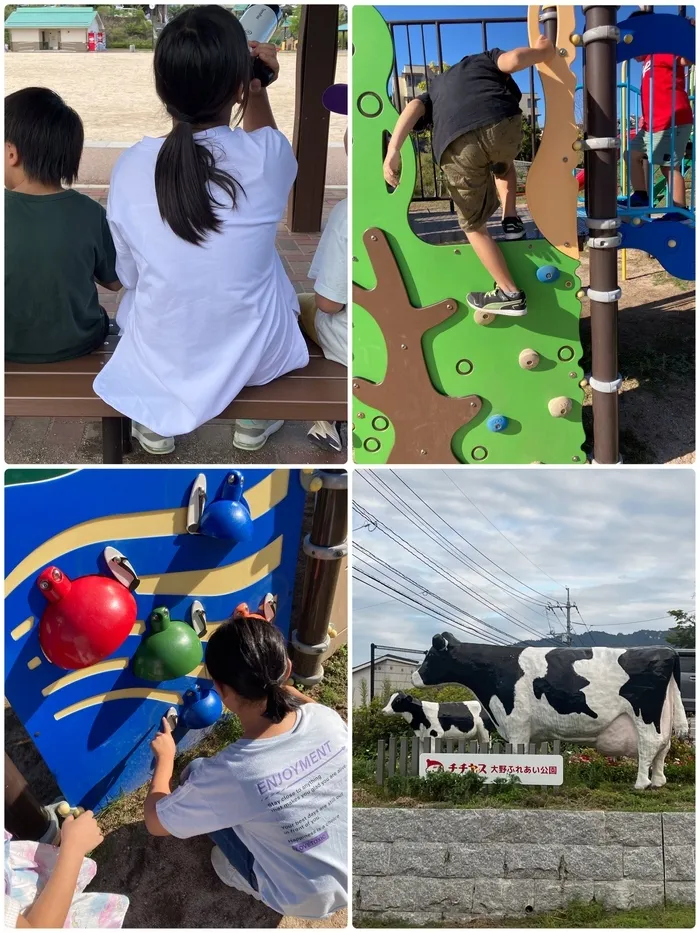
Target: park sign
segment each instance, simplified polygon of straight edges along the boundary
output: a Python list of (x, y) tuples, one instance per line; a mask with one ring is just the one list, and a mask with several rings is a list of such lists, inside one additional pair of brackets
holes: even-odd
[(452, 773), (456, 775), (478, 774), (486, 784), (504, 780), (511, 781), (515, 779), (523, 784), (554, 786), (563, 784), (563, 759), (561, 755), (511, 754), (486, 754), (474, 753), (464, 754), (430, 753), (420, 755), (419, 773), (421, 777), (437, 773)]

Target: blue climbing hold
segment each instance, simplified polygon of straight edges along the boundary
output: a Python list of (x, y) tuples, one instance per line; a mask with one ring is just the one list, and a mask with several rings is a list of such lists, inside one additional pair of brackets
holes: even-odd
[(201, 729), (212, 725), (219, 719), (223, 712), (223, 704), (217, 693), (212, 688), (202, 687), (198, 684), (185, 693), (183, 699), (183, 706), (180, 716), (182, 723), (189, 729)]
[(556, 281), (560, 275), (560, 270), (552, 265), (544, 265), (546, 266), (539, 267), (536, 272), (537, 278), (540, 282), (549, 283)]
[(214, 499), (206, 504), (199, 525), (199, 534), (232, 541), (236, 543), (250, 541), (253, 534), (253, 522), (248, 504), (243, 496), (243, 474), (235, 469), (226, 477)]
[(508, 419), (505, 415), (497, 414), (489, 417), (486, 424), (488, 429), (493, 432), (502, 432), (508, 425)]

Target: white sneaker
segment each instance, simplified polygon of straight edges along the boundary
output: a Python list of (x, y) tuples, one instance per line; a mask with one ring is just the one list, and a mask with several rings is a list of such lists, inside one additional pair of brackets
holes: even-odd
[(342, 451), (342, 442), (339, 433), (333, 424), (327, 421), (316, 421), (308, 432), (307, 436), (318, 445), (325, 449), (329, 448), (336, 452)]
[(222, 851), (218, 846), (214, 846), (211, 852), (211, 859), (212, 865), (219, 879), (226, 885), (236, 889), (253, 897), (259, 901), (262, 901), (260, 894), (245, 880), (239, 872), (235, 870)]
[(146, 426), (135, 421), (132, 421), (132, 437), (137, 439), (142, 448), (148, 453), (154, 455), (165, 455), (174, 452), (175, 448), (175, 444), (174, 437), (163, 437), (150, 430)]
[(257, 420), (237, 419), (235, 423), (235, 429), (233, 439), (233, 446), (239, 449), (251, 451), (256, 451), (262, 448), (270, 436), (279, 430), (284, 425), (284, 421)]

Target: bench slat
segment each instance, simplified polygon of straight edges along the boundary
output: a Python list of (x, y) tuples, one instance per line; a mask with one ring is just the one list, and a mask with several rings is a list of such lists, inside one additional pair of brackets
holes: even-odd
[[(106, 362), (118, 338), (110, 337), (103, 348), (88, 356), (75, 360), (45, 365), (6, 363), (5, 394), (5, 414), (11, 417), (36, 417), (95, 418), (114, 417), (120, 414), (93, 393), (92, 384), (94, 377)], [(310, 362), (304, 369), (295, 371), (265, 386), (245, 388), (218, 418), (281, 418), (291, 420), (347, 420), (347, 369), (324, 358), (319, 348), (307, 341), (310, 352)]]

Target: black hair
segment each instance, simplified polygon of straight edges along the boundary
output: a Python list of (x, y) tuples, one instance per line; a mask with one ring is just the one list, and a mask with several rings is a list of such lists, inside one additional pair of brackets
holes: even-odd
[(208, 233), (220, 230), (221, 220), (215, 215), (214, 206), (221, 206), (212, 195), (210, 185), (216, 185), (226, 193), (235, 209), (239, 184), (230, 174), (216, 168), (215, 159), (210, 149), (194, 141), (195, 127), (213, 123), (241, 91), (241, 111), (246, 107), (252, 71), (251, 57), (244, 29), (233, 14), (219, 6), (201, 5), (184, 11), (165, 26), (156, 44), (154, 59), (155, 86), (157, 94), (176, 123), (161, 147), (155, 168), (155, 189), (161, 217), (178, 237), (197, 245), (202, 244)]
[(5, 97), (5, 143), (11, 143), (17, 150), (21, 165), (28, 179), (47, 185), (73, 184), (77, 177), (83, 148), (84, 134), (83, 124), (77, 112), (65, 104), (60, 96), (48, 88), (36, 87), (26, 87)]
[(263, 715), (275, 723), (281, 722), (285, 715), (299, 706), (299, 700), (282, 688), (286, 678), (288, 659), (285, 640), (280, 630), (271, 623), (253, 618), (238, 618), (229, 620), (215, 630), (208, 641), (205, 656), (205, 663), (210, 676), (216, 681), (230, 687), (237, 694), (248, 701), (260, 701), (267, 698), (267, 704)]

